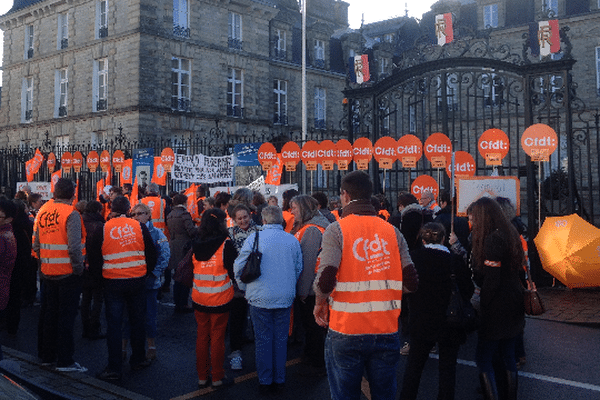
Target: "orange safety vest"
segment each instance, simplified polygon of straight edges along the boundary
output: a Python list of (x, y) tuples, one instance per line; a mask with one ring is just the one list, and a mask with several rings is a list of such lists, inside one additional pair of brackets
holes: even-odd
[(147, 205), (152, 211), (151, 217), (152, 219), (152, 225), (156, 228), (160, 230), (167, 236), (167, 227), (165, 217), (165, 201), (157, 196), (149, 196), (141, 199), (141, 203)]
[[(325, 228), (321, 226), (314, 224), (307, 224), (297, 231), (294, 236), (296, 237), (299, 242), (301, 242), (303, 236), (308, 228), (312, 226), (318, 228), (322, 235), (325, 230)], [(320, 265), (320, 257), (318, 257), (315, 266), (315, 274), (317, 273), (319, 265)]]
[(194, 273), (192, 298), (193, 302), (203, 306), (214, 307), (224, 305), (233, 299), (234, 291), (232, 282), (224, 266), (223, 259), (223, 253), (226, 240), (213, 255), (208, 261), (198, 261), (195, 256), (193, 257)]
[(104, 224), (104, 236), (102, 248), (102, 253), (104, 262), (102, 272), (103, 277), (107, 279), (125, 279), (143, 277), (147, 272), (147, 268), (145, 256), (145, 247), (142, 230), (140, 223), (132, 218), (120, 217), (110, 219)]
[(337, 274), (337, 283), (330, 297), (330, 315), (329, 328), (339, 333), (360, 335), (371, 334), (390, 334), (398, 331), (398, 319), (401, 309), (402, 287), (402, 267), (397, 239), (394, 227), (377, 216), (363, 216), (352, 214), (339, 221), (344, 243), (340, 265)]
[(336, 221), (339, 221), (341, 217), (340, 218), (340, 214), (339, 210), (335, 209), (336, 210), (332, 210), (331, 212), (335, 217)]
[(293, 214), (291, 212), (287, 211), (282, 211), (282, 214), (286, 225), (284, 229), (286, 232), (290, 233), (293, 227), (295, 218)]
[(390, 213), (386, 210), (384, 209), (382, 209), (378, 211), (378, 215), (381, 217), (386, 221), (388, 221), (389, 217), (390, 217)]
[[(73, 270), (68, 250), (67, 220), (70, 214), (75, 211), (72, 205), (53, 201), (49, 201), (41, 207), (35, 220), (34, 225), (34, 229), (37, 233), (40, 246), (40, 251), (41, 271), (44, 275), (51, 276), (56, 276), (72, 274)], [(81, 222), (82, 229), (81, 238), (82, 251), (85, 256), (85, 234), (83, 222)]]

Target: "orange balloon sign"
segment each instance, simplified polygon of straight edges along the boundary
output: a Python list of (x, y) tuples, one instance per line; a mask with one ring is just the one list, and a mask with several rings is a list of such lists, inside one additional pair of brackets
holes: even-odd
[(357, 139), (356, 139), (353, 145), (353, 156), (354, 160), (357, 165), (357, 169), (362, 170), (368, 170), (368, 164), (372, 157), (373, 152), (373, 148), (372, 143), (368, 138), (362, 137)]
[(433, 194), (435, 198), (438, 198), (438, 194), (439, 188), (438, 184), (435, 179), (428, 175), (421, 175), (414, 180), (411, 186), (411, 193), (418, 199), (420, 199), (423, 192), (425, 191), (429, 191)]
[[(476, 171), (476, 167), (474, 158), (470, 153), (463, 151), (456, 151), (454, 156), (455, 174), (455, 178), (458, 179), (466, 177), (474, 176)], [(451, 177), (452, 170), (452, 165), (451, 163), (446, 167), (446, 171), (449, 177)]]
[(330, 171), (334, 169), (333, 166), (337, 158), (337, 149), (335, 144), (330, 140), (323, 140), (320, 144), (320, 149), (318, 153), (320, 162), (324, 171)]
[(397, 141), (389, 136), (385, 136), (378, 139), (373, 148), (374, 158), (379, 164), (380, 168), (385, 169), (391, 169), (393, 165), (397, 158), (396, 149), (397, 151)]
[(353, 157), (353, 151), (352, 144), (348, 140), (342, 139), (337, 141), (336, 145), (337, 153), (337, 158), (338, 170), (348, 170), (348, 164), (352, 161)]
[(99, 156), (97, 152), (96, 151), (93, 151), (89, 152), (87, 157), (86, 160), (87, 165), (90, 172), (96, 172), (97, 168), (99, 165)]
[(56, 157), (54, 153), (52, 151), (48, 156), (47, 162), (47, 166), (51, 174), (53, 172), (56, 166)]
[(124, 153), (120, 150), (116, 150), (113, 154), (112, 162), (116, 172), (119, 173), (121, 172), (124, 161)]
[(522, 147), (526, 154), (530, 156), (532, 161), (549, 161), (549, 157), (556, 149), (558, 145), (558, 140), (556, 132), (549, 126), (545, 124), (534, 124), (527, 128), (524, 132), (521, 138)]
[(110, 170), (111, 164), (110, 158), (110, 154), (107, 150), (103, 150), (100, 155), (100, 163), (101, 169), (103, 172), (107, 172)]
[(433, 168), (439, 169), (444, 168), (451, 162), (452, 145), (450, 139), (445, 135), (441, 133), (433, 133), (425, 140), (424, 149), (425, 155), (431, 163)]
[(70, 172), (72, 165), (72, 154), (69, 152), (64, 152), (61, 158), (61, 167), (64, 173), (66, 173)]
[(290, 141), (283, 145), (281, 153), (281, 158), (284, 164), (287, 172), (295, 171), (297, 165), (300, 160), (300, 154), (301, 150), (299, 145), (296, 142)]
[(269, 171), (273, 165), (273, 164), (277, 162), (277, 152), (275, 146), (268, 142), (264, 142), (260, 147), (258, 151), (258, 160), (262, 167), (263, 171)]
[(319, 163), (318, 154), (320, 148), (319, 144), (315, 141), (308, 141), (302, 146), (301, 153), (301, 158), (305, 166), (307, 171), (313, 171), (317, 170), (317, 164)]
[(75, 172), (78, 173), (80, 172), (83, 164), (83, 157), (81, 151), (77, 151), (73, 154), (72, 159), (72, 165)]
[(411, 134), (406, 135), (398, 139), (397, 144), (397, 158), (401, 161), (404, 168), (416, 168), (416, 163), (422, 156), (423, 149), (422, 148), (422, 144), (419, 138)]
[(173, 149), (168, 147), (164, 149), (163, 149), (161, 153), (161, 163), (163, 166), (166, 172), (170, 172), (174, 163), (175, 159), (175, 155)]
[(501, 165), (502, 159), (509, 153), (510, 143), (508, 136), (500, 129), (493, 128), (485, 131), (479, 138), (478, 145), (479, 152), (486, 161), (486, 165)]

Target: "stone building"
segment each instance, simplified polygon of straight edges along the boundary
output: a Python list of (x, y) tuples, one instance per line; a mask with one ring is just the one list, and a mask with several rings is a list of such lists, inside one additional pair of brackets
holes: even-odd
[[(46, 133), (54, 144), (95, 144), (114, 139), (119, 133), (119, 126), (129, 140), (178, 137), (185, 138), (206, 136), (214, 127), (234, 138), (254, 133), (266, 137), (284, 136), (301, 128), (301, 14), (296, 0), (243, 0), (232, 2), (173, 0), (15, 0), (12, 9), (0, 18), (0, 27), (4, 32), (3, 86), (0, 113), (0, 147), (11, 145), (39, 145)], [(348, 4), (339, 0), (310, 1), (307, 16), (307, 118), (309, 129), (338, 129), (342, 117), (342, 91), (346, 84), (346, 67), (339, 40), (332, 39), (334, 32), (348, 28)]]

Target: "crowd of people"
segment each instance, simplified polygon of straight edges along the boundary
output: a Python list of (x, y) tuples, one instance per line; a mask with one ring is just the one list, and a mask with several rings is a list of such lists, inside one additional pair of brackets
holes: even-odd
[[(517, 367), (525, 361), (524, 345), (523, 268), (527, 261), (523, 248), (524, 228), (508, 199), (482, 197), (467, 208), (468, 219), (456, 216), (450, 192), (442, 192), (438, 199), (426, 190), (419, 199), (409, 192), (399, 193), (395, 210), (390, 208), (384, 195), (374, 196), (370, 175), (357, 170), (342, 177), (339, 197), (318, 192), (307, 195), (292, 189), (283, 193), (281, 208), (278, 198), (244, 188), (210, 195), (208, 187), (200, 184), (193, 196), (181, 191), (162, 196), (158, 186), (153, 183), (133, 194), (131, 186), (105, 187), (96, 200), (74, 202), (76, 185), (63, 177), (54, 184), (53, 198), (45, 202), (35, 193), (18, 192), (13, 200), (0, 197), (0, 307), (3, 324), (10, 335), (17, 332), (21, 307), (33, 304), (39, 287), (40, 312), (37, 351), (42, 364), (64, 372), (86, 372), (86, 368), (75, 361), (73, 333), (77, 315), (81, 315), (83, 338), (107, 340), (107, 366), (97, 377), (110, 381), (122, 380), (124, 362), (128, 360), (132, 370), (147, 368), (157, 356), (157, 309), (159, 299), (172, 289), (175, 314), (193, 313), (197, 324), (196, 365), (199, 387), (226, 387), (234, 382), (225, 369), (241, 370), (249, 320), (253, 331), (260, 393), (279, 392), (286, 380), (287, 343), (301, 333), (304, 346), (303, 363), (307, 374), (327, 376), (332, 399), (359, 399), (363, 374), (368, 380), (372, 399), (395, 399), (397, 395), (397, 369), (401, 355), (408, 356), (399, 398), (416, 400), (422, 371), (431, 351), (439, 352), (439, 399), (454, 399), (458, 350), (470, 333), (446, 323), (446, 312), (455, 282), (464, 301), (471, 301), (479, 316), (476, 362), (479, 369), (481, 389), (485, 399), (517, 399)], [(260, 278), (242, 283), (242, 274), (249, 256), (257, 248), (262, 255)], [(193, 281), (188, 285), (174, 274), (190, 264)], [(101, 327), (101, 313), (104, 308), (106, 328)]]

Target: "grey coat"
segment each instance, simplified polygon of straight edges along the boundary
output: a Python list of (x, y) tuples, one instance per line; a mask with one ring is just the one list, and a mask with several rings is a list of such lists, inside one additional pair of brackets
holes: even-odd
[(168, 229), (170, 235), (170, 239), (169, 243), (170, 247), (171, 255), (169, 263), (169, 268), (173, 270), (185, 255), (185, 251), (190, 247), (187, 247), (196, 233), (197, 229), (192, 219), (191, 215), (183, 205), (179, 205), (174, 207), (168, 215), (166, 220)]
[[(297, 295), (304, 300), (307, 296), (315, 294), (312, 288), (313, 282), (315, 278), (315, 266), (321, 249), (322, 233), (317, 227), (309, 227), (305, 232), (300, 242), (302, 252), (303, 264), (303, 270), (297, 284)], [(325, 228), (329, 225), (328, 219), (319, 212), (317, 215), (302, 225), (316, 225)]]

